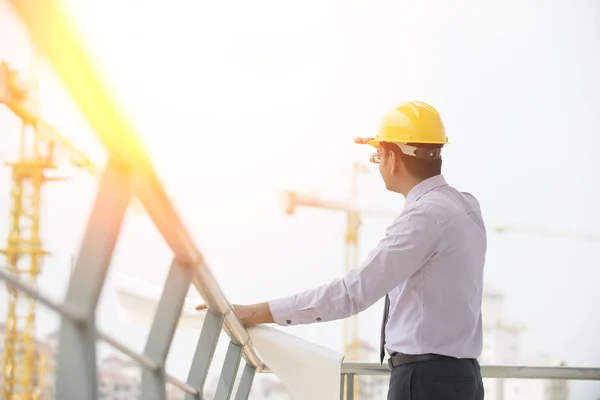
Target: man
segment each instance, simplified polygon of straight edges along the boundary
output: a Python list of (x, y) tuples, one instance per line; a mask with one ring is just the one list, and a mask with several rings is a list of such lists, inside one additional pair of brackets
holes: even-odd
[(388, 400), (404, 399), (421, 400), (448, 399), (483, 400), (484, 392), (478, 361), (482, 346), (481, 308), (484, 264), (487, 244), (486, 233), (478, 201), (470, 194), (460, 192), (448, 185), (441, 173), (441, 150), (447, 139), (444, 126), (436, 109), (423, 102), (406, 102), (388, 113), (383, 120), (378, 135), (373, 139), (355, 139), (356, 143), (367, 144), (377, 148), (370, 161), (379, 164), (379, 171), (387, 189), (405, 196), (405, 205), (400, 215), (388, 228), (385, 236), (370, 253), (361, 267), (330, 283), (295, 295), (249, 306), (235, 306), (235, 312), (245, 326), (273, 322), (283, 326), (323, 322), (349, 317), (366, 309), (385, 296), (385, 309), (382, 327), (381, 362), (384, 357), (384, 346), (390, 356), (388, 361), (391, 371)]

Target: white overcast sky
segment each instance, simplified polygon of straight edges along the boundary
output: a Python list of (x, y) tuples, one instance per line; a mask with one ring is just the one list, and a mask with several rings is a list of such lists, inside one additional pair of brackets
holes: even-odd
[[(597, 150), (600, 146), (600, 51), (600, 6), (594, 0), (558, 1), (303, 1), (117, 1), (63, 0), (104, 77), (137, 127), (172, 198), (230, 300), (237, 303), (263, 301), (318, 285), (340, 275), (343, 268), (345, 216), (318, 210), (303, 209), (290, 218), (281, 212), (279, 192), (290, 187), (341, 200), (347, 195), (352, 161), (369, 159), (369, 149), (353, 145), (351, 137), (373, 135), (384, 111), (406, 99), (428, 100), (442, 113), (451, 142), (444, 157), (444, 174), (451, 184), (480, 198), (488, 224), (542, 225), (584, 232), (600, 232)], [(506, 319), (525, 324), (523, 354), (545, 353), (577, 366), (597, 366), (600, 359), (600, 273), (597, 243), (514, 234), (490, 234), (485, 280), (507, 293)], [(47, 185), (44, 207), (44, 239), (53, 256), (46, 260), (40, 288), (60, 299), (64, 293), (71, 254), (76, 250), (97, 184), (82, 172), (66, 168), (60, 171), (72, 180)], [(147, 328), (125, 326), (115, 314), (114, 282), (118, 274), (127, 274), (159, 285), (165, 277), (171, 254), (143, 215), (129, 216), (98, 311), (101, 327), (141, 351)], [(100, 163), (105, 154), (52, 72), (46, 67), (41, 72), (42, 111), (46, 119)], [(5, 1), (0, 2), (0, 57), (21, 70), (28, 67), (27, 36)], [(374, 166), (359, 180), (360, 202), (370, 208), (402, 209), (403, 198), (385, 192)], [(3, 107), (0, 111), (0, 159), (15, 159), (20, 122)], [(290, 329), (315, 342), (338, 349), (343, 335), (339, 322)], [(196, 337), (180, 333), (168, 361), (177, 375), (185, 379)], [(381, 302), (361, 316), (361, 338), (378, 346), (381, 306)], [(362, 256), (375, 244), (389, 221), (364, 218), (360, 248)], [(6, 243), (10, 170), (0, 169), (0, 243)], [(597, 399), (599, 383), (572, 383), (572, 399)], [(54, 329), (58, 320), (43, 312), (38, 323), (42, 333)], [(6, 314), (6, 300), (1, 300), (0, 313)]]

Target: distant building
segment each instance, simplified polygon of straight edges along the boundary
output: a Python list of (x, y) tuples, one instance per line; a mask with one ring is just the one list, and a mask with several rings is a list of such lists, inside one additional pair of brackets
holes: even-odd
[[(489, 365), (505, 365), (514, 366), (518, 365), (545, 366), (559, 365), (562, 363), (543, 356), (524, 356), (521, 347), (521, 335), (525, 329), (524, 325), (507, 322), (504, 318), (504, 296), (503, 292), (487, 284), (484, 288), (483, 301), (483, 348), (479, 363)], [(486, 400), (569, 400), (569, 382), (565, 380), (499, 379), (495, 378), (484, 378), (485, 396)]]
[[(99, 400), (134, 400), (141, 399), (141, 373), (142, 369), (138, 363), (132, 360), (127, 360), (115, 355), (111, 355), (102, 360), (98, 370), (98, 386)], [(167, 400), (184, 400), (184, 393), (171, 385), (167, 385)]]
[(98, 390), (100, 400), (118, 400), (141, 399), (141, 372), (138, 364), (122, 359), (114, 354), (102, 360), (98, 370)]
[[(524, 326), (517, 324), (507, 322), (504, 318), (504, 294), (499, 290), (487, 284), (484, 287), (482, 312), (483, 314), (483, 346), (482, 353), (479, 359), (480, 364), (495, 365), (518, 365), (521, 352), (520, 345), (521, 334), (524, 330)], [(504, 400), (508, 399), (505, 395), (505, 382), (503, 379), (491, 378), (485, 378), (484, 383), (486, 400)]]

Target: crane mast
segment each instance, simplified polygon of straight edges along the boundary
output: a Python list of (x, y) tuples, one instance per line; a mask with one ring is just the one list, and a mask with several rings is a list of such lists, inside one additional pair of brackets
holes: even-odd
[[(357, 193), (357, 182), (360, 172), (365, 171), (365, 167), (356, 162), (353, 166), (353, 170), (350, 191), (349, 201), (346, 203), (326, 200), (313, 196), (301, 194), (294, 191), (288, 191), (284, 193), (285, 211), (288, 215), (294, 214), (297, 206), (305, 206), (343, 212), (346, 214), (347, 221), (345, 237), (345, 273), (359, 266), (360, 261), (358, 248), (359, 232), (362, 211), (355, 208), (356, 197)], [(343, 348), (346, 361), (359, 361), (358, 314), (343, 320)], [(358, 380), (355, 378), (354, 389), (354, 399), (358, 399)]]
[[(32, 287), (37, 288), (37, 279), (42, 269), (44, 258), (49, 253), (44, 249), (41, 234), (41, 218), (42, 188), (44, 183), (57, 179), (46, 177), (46, 171), (54, 168), (55, 147), (57, 143), (72, 165), (83, 169), (92, 175), (99, 176), (102, 171), (90, 161), (88, 157), (74, 146), (41, 118), (37, 96), (37, 56), (34, 52), (28, 84), (21, 82), (17, 73), (9, 69), (8, 63), (0, 63), (0, 102), (21, 119), (22, 123), (18, 161), (6, 164), (12, 168), (10, 196), (9, 230), (6, 248), (1, 251), (7, 261), (7, 270)], [(52, 369), (51, 361), (37, 352), (35, 331), (36, 313), (36, 302), (8, 286), (8, 302), (2, 365), (3, 383), (0, 398), (8, 400), (32, 400), (40, 398), (40, 393), (45, 383), (43, 373)]]
[[(44, 257), (48, 254), (43, 245), (40, 230), (42, 185), (49, 180), (45, 174), (46, 170), (54, 168), (52, 157), (53, 148), (51, 144), (42, 142), (37, 132), (37, 120), (29, 118), (22, 118), (19, 157), (15, 163), (6, 163), (12, 168), (10, 197), (9, 230), (6, 249), (0, 250), (6, 259), (8, 271), (32, 287), (37, 288), (37, 278), (43, 266)], [(3, 366), (4, 382), (2, 389), (2, 398), (9, 400), (27, 400), (40, 398), (36, 386), (38, 361), (35, 336), (36, 302), (8, 286), (8, 312), (5, 330)], [(0, 102), (7, 103), (28, 101), (28, 107), (38, 109), (36, 96), (29, 97), (27, 91), (22, 88), (10, 89), (16, 77), (3, 63), (0, 73)], [(37, 92), (37, 58), (34, 51), (28, 87)]]
[[(357, 188), (357, 181), (360, 170), (360, 164), (354, 162), (350, 193), (350, 208), (346, 211), (347, 221), (346, 235), (345, 258), (345, 271), (346, 275), (352, 269), (358, 268), (360, 261), (358, 247), (358, 234), (361, 222), (359, 213), (353, 209), (356, 200)], [(344, 334), (344, 348), (347, 361), (359, 361), (358, 313), (351, 318), (346, 318), (343, 322), (344, 326), (343, 330)], [(354, 399), (358, 399), (359, 381), (355, 378), (354, 387)]]

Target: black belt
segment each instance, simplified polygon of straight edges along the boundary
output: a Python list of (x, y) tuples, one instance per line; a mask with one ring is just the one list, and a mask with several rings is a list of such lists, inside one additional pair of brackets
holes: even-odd
[(432, 360), (443, 358), (455, 358), (451, 357), (437, 354), (430, 354), (414, 355), (409, 355), (401, 353), (392, 353), (388, 361), (388, 365), (390, 370), (401, 365), (416, 362)]

